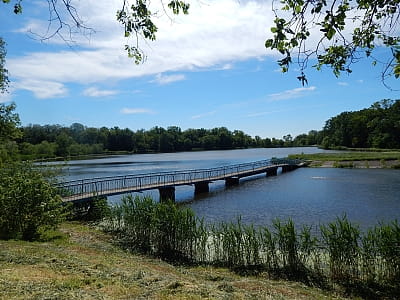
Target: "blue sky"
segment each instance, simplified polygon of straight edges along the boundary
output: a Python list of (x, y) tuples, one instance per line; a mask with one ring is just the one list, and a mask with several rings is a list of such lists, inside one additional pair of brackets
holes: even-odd
[[(115, 20), (115, 13), (122, 1), (91, 0), (75, 2), (84, 22), (97, 31), (92, 36), (77, 34), (72, 37), (74, 44), (68, 44), (57, 37), (40, 42), (34, 34), (45, 34), (48, 24), (47, 0), (23, 2), (24, 10), (22, 15), (16, 16), (12, 14), (12, 5), (1, 4), (0, 19), (0, 34), (7, 43), (7, 66), (12, 81), (9, 94), (0, 96), (0, 102), (15, 102), (23, 125), (34, 124), (59, 124), (68, 126), (76, 122), (92, 127), (115, 127), (137, 129), (149, 129), (155, 126), (179, 126), (184, 130), (188, 128), (210, 128), (224, 126), (231, 130), (240, 129), (253, 136), (282, 138), (286, 133), (295, 136), (313, 129), (320, 130), (327, 119), (343, 111), (357, 110), (368, 107), (374, 102), (385, 98), (400, 99), (400, 91), (389, 91), (380, 81), (381, 66), (371, 67), (372, 60), (365, 60), (354, 65), (352, 74), (336, 78), (329, 69), (315, 71), (310, 68), (307, 72), (309, 84), (303, 87), (297, 79), (298, 71), (293, 64), (289, 73), (281, 74), (276, 63), (278, 55), (265, 49), (264, 41), (271, 36), (270, 29), (273, 18), (269, 1), (251, 1), (221, 0), (193, 2), (188, 16), (166, 16), (162, 9), (153, 3), (152, 11), (159, 13), (155, 20), (159, 28), (156, 42), (140, 42), (148, 57), (146, 62), (138, 66), (127, 56), (123, 49), (126, 43), (121, 26)], [(378, 48), (376, 54), (377, 58), (385, 58), (385, 52)], [(393, 88), (400, 86), (398, 79), (389, 81)]]

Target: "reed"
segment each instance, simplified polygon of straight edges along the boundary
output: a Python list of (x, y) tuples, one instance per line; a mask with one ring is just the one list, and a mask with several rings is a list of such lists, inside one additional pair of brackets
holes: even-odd
[(342, 282), (346, 281), (351, 282), (359, 278), (359, 270), (358, 266), (360, 251), (359, 243), (360, 239), (360, 232), (359, 228), (353, 225), (348, 221), (346, 215), (341, 218), (336, 218), (336, 222), (332, 222), (327, 225), (321, 225), (321, 231), (324, 243), (329, 255), (330, 277), (335, 281)]
[(350, 286), (368, 286), (370, 290), (377, 286), (382, 290), (388, 287), (395, 293), (400, 290), (400, 224), (396, 221), (386, 224), (379, 224), (364, 234), (344, 216), (330, 223), (315, 228), (314, 235), (312, 226), (303, 226), (299, 231), (292, 220), (282, 221), (274, 218), (271, 227), (259, 227), (244, 224), (239, 216), (235, 222), (223, 222), (215, 224), (205, 224), (204, 220), (197, 218), (190, 209), (179, 207), (172, 203), (156, 203), (151, 198), (126, 196), (122, 200), (120, 204), (113, 206), (103, 225), (106, 230), (111, 231), (125, 248), (157, 256), (173, 262), (196, 263), (220, 265), (239, 270), (253, 269), (262, 270), (294, 279), (324, 281)]
[(298, 244), (297, 235), (293, 221), (290, 218), (286, 223), (282, 223), (280, 219), (273, 219), (273, 225), (275, 229), (275, 234), (277, 249), (280, 255), (280, 263), (283, 268), (288, 270), (292, 273), (296, 272), (299, 268)]

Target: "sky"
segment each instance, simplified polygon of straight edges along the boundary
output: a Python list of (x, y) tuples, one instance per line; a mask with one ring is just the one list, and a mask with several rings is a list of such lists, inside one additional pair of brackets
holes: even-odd
[[(176, 16), (162, 8), (159, 1), (152, 1), (151, 11), (157, 14), (154, 20), (158, 28), (157, 39), (151, 42), (139, 41), (147, 57), (143, 64), (136, 65), (123, 49), (127, 41), (123, 36), (123, 28), (116, 20), (116, 13), (123, 0), (95, 0), (73, 1), (84, 23), (96, 31), (73, 34), (70, 39), (67, 31), (62, 31), (64, 40), (56, 36), (44, 41), (38, 37), (54, 31), (56, 24), (49, 25), (49, 12), (46, 0), (22, 1), (23, 15), (13, 15), (11, 4), (0, 4), (0, 35), (7, 43), (7, 66), (11, 82), (8, 94), (0, 94), (0, 102), (9, 103), (14, 101), (23, 126), (31, 124), (58, 124), (69, 127), (72, 123), (80, 123), (89, 127), (115, 127), (147, 130), (155, 126), (178, 126), (183, 130), (190, 128), (211, 128), (224, 126), (231, 130), (241, 130), (252, 136), (281, 138), (288, 134), (295, 136), (313, 130), (321, 130), (328, 119), (344, 111), (352, 111), (367, 108), (377, 101), (384, 99), (400, 99), (400, 92), (386, 88), (380, 80), (382, 66), (372, 67), (372, 60), (363, 60), (354, 65), (351, 75), (343, 74), (337, 79), (328, 67), (319, 72), (311, 68), (307, 69), (308, 85), (303, 86), (296, 78), (299, 74), (298, 66), (292, 65), (288, 73), (281, 73), (276, 61), (280, 58), (278, 54), (265, 48), (265, 40), (272, 37), (273, 15), (270, 1), (234, 0), (192, 0), (189, 15)], [(392, 79), (388, 82), (393, 89), (400, 88), (400, 81)], [(375, 54), (379, 58), (385, 58), (386, 52), (378, 47)]]

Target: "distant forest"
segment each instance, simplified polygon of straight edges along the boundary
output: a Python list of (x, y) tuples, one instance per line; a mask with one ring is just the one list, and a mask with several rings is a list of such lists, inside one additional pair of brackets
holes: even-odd
[(123, 129), (118, 127), (108, 128), (104, 127), (100, 128), (87, 127), (79, 123), (75, 123), (68, 127), (57, 125), (31, 125), (20, 128), (22, 135), (13, 144), (13, 153), (24, 159), (63, 157), (92, 154), (101, 154), (109, 152), (147, 153), (209, 150), (240, 149), (254, 147), (286, 147), (319, 145), (324, 148), (350, 147), (365, 148), (400, 148), (400, 100), (383, 100), (375, 103), (369, 108), (353, 112), (344, 112), (328, 120), (321, 131), (312, 130), (305, 134), (299, 135), (293, 138), (290, 134), (283, 136), (282, 139), (253, 137), (239, 130), (231, 131), (224, 127), (209, 129), (188, 129), (182, 131), (180, 127), (172, 126), (166, 128), (154, 127), (149, 130), (142, 130), (133, 131), (127, 128)]
[(375, 102), (370, 108), (352, 112), (344, 112), (336, 116), (329, 119), (326, 123), (322, 131), (321, 147), (325, 148), (345, 147), (362, 148), (375, 148), (400, 149), (400, 100), (390, 100), (386, 99), (379, 102)]
[(41, 158), (62, 157), (91, 154), (100, 154), (108, 152), (150, 153), (207, 150), (216, 150), (237, 149), (261, 147), (285, 147), (317, 144), (317, 131), (312, 131), (300, 139), (293, 139), (289, 133), (281, 139), (253, 137), (239, 130), (231, 131), (224, 127), (209, 129), (189, 129), (182, 131), (180, 127), (172, 126), (166, 128), (154, 127), (149, 130), (142, 130), (133, 131), (127, 128), (123, 129), (118, 127), (108, 128), (104, 127), (100, 128), (87, 127), (77, 122), (68, 127), (57, 125), (31, 125), (21, 128), (23, 134), (21, 138), (17, 140), (18, 152), (23, 158)]

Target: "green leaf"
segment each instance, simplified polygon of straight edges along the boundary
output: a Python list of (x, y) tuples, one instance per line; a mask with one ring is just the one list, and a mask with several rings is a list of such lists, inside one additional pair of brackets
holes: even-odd
[(334, 35), (335, 35), (336, 31), (333, 27), (330, 27), (326, 34), (326, 36), (330, 41)]
[(273, 48), (273, 40), (272, 39), (268, 39), (267, 41), (266, 39), (265, 46), (267, 48)]

